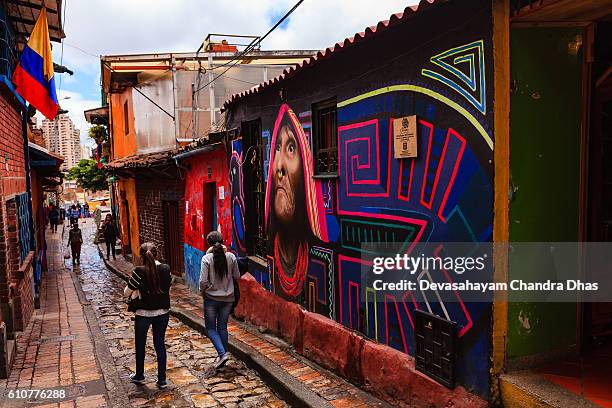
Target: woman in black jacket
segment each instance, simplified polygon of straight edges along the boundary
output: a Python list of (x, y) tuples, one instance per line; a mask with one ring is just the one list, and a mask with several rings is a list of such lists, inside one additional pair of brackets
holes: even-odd
[(110, 256), (111, 250), (114, 261), (116, 259), (115, 254), (115, 248), (116, 242), (118, 235), (118, 231), (115, 223), (111, 214), (107, 214), (104, 221), (102, 228), (104, 239), (106, 245), (106, 249), (107, 259), (110, 260)]
[(154, 243), (145, 243), (140, 248), (140, 254), (143, 266), (136, 266), (123, 293), (131, 300), (129, 310), (135, 312), (135, 339), (136, 371), (130, 377), (131, 382), (141, 385), (145, 384), (144, 369), (145, 347), (149, 326), (152, 326), (154, 347), (157, 356), (158, 372), (157, 387), (162, 389), (167, 387), (166, 376), (166, 357), (165, 334), (169, 320), (170, 298), (169, 293), (172, 279), (169, 265), (156, 262), (157, 248)]

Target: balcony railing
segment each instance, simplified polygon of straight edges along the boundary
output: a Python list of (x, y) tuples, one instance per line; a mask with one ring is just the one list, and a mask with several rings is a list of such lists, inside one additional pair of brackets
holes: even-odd
[(14, 68), (18, 60), (18, 55), (15, 42), (15, 39), (4, 9), (0, 3), (0, 75), (4, 75), (10, 79)]

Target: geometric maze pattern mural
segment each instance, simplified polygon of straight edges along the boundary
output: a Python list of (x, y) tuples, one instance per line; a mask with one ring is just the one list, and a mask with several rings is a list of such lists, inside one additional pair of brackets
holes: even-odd
[(463, 97), (483, 114), (486, 114), (486, 78), (484, 58), (484, 42), (479, 40), (447, 50), (431, 57), (430, 62), (435, 66), (431, 69), (424, 69), (421, 71), (422, 75), (440, 82), (454, 90)]
[[(457, 323), (462, 340), (458, 366), (462, 367), (461, 361), (480, 361), (480, 356), (488, 356), (488, 307), (483, 304), (467, 304), (457, 295), (456, 301), (447, 303), (408, 291), (396, 296), (383, 296), (371, 287), (362, 287), (361, 275), (368, 253), (363, 244), (392, 242), (401, 244), (402, 251), (408, 252), (419, 242), (467, 241), (476, 243), (490, 241), (492, 234), (492, 141), (488, 119), (474, 117), (471, 112), (487, 113), (484, 42), (476, 41), (433, 55), (420, 74), (434, 84), (396, 84), (338, 103), (337, 115), (338, 178), (316, 180), (314, 198), (307, 182), (294, 185), (305, 186), (306, 218), (316, 214), (317, 221), (307, 220), (299, 224), (303, 238), (295, 243), (294, 263), (305, 266), (305, 276), (298, 278), (299, 268), (292, 269), (291, 258), (278, 260), (283, 251), (268, 251), (268, 267), (254, 272), (255, 278), (266, 288), (285, 298), (299, 303), (308, 310), (324, 315), (377, 341), (413, 355), (414, 314), (417, 309), (428, 310)], [(311, 149), (312, 114), (309, 110), (293, 116), (285, 114), (262, 122), (272, 156), (267, 158), (268, 180), (286, 175), (273, 157), (295, 158), (299, 171), (295, 179), (311, 172), (307, 167), (313, 158), (303, 149)], [(393, 119), (409, 115), (418, 115), (418, 145), (416, 158), (395, 160), (393, 153)], [(233, 243), (239, 253), (242, 249), (244, 197), (240, 187), (242, 147), (235, 143), (230, 164), (234, 222)], [(486, 390), (488, 362), (484, 361), (470, 373), (457, 373), (460, 381)], [(291, 205), (274, 209), (280, 200), (268, 202), (268, 211), (280, 220), (283, 216), (283, 208), (295, 211)], [(429, 276), (431, 280), (446, 281), (452, 277), (442, 274)], [(299, 281), (298, 289), (286, 290), (292, 280)], [(388, 255), (396, 253), (397, 247), (388, 246)], [(278, 188), (269, 182), (266, 189)]]

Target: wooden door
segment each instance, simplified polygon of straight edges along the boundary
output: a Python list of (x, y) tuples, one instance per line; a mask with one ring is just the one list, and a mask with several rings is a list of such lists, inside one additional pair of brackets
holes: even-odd
[(202, 207), (203, 211), (203, 222), (202, 226), (203, 244), (204, 250), (208, 249), (208, 245), (206, 241), (206, 237), (210, 231), (217, 230), (217, 216), (216, 193), (216, 183), (212, 182), (203, 183), (203, 203)]
[(178, 201), (163, 201), (164, 233), (164, 250), (165, 260), (170, 267), (173, 274), (180, 275), (180, 268), (182, 261), (181, 257), (179, 227), (179, 208)]

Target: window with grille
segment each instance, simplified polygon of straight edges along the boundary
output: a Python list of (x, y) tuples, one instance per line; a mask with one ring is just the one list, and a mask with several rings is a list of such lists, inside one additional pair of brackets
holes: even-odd
[(257, 119), (252, 121), (242, 123), (243, 143), (243, 149), (245, 152), (243, 173), (244, 177), (243, 181), (244, 185), (246, 214), (249, 214), (245, 218), (247, 241), (247, 251), (263, 258), (267, 256), (267, 238), (265, 232), (265, 196), (266, 192), (265, 165), (265, 160), (267, 153), (267, 143), (263, 140), (262, 135), (261, 120)]
[(34, 242), (32, 234), (32, 227), (31, 223), (32, 221), (28, 193), (23, 193), (16, 196), (14, 202), (17, 219), (17, 223), (19, 242), (20, 261), (24, 261), (28, 254), (34, 247)]
[(338, 168), (337, 129), (337, 107), (336, 99), (334, 98), (313, 105), (312, 111), (313, 123), (313, 144), (315, 175), (330, 175), (337, 176)]

